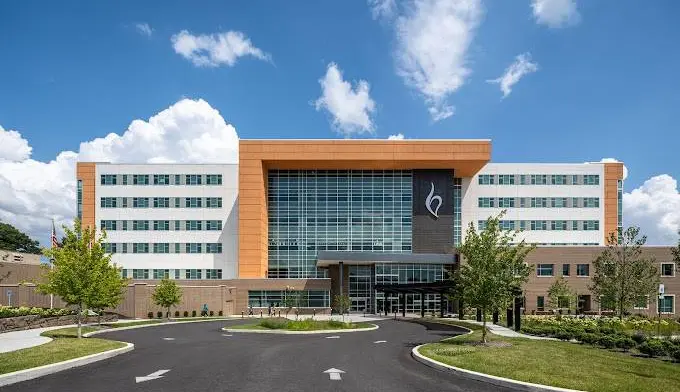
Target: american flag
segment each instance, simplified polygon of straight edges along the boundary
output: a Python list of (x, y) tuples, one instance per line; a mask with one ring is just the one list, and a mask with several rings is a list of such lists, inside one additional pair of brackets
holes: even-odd
[(54, 248), (59, 247), (60, 245), (57, 238), (55, 224), (54, 225), (54, 220), (52, 220), (52, 224), (51, 241), (51, 247)]

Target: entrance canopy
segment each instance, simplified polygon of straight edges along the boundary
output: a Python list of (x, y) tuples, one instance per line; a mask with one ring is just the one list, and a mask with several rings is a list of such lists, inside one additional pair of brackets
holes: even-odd
[(451, 265), (455, 264), (455, 258), (453, 254), (414, 253), (394, 253), (372, 252), (356, 252), (334, 251), (318, 251), (317, 267), (327, 267), (341, 263), (349, 265), (371, 265), (377, 263), (425, 264), (440, 264)]

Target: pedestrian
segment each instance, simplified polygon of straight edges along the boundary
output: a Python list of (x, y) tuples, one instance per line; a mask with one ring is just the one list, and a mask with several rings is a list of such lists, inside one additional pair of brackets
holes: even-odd
[(208, 306), (207, 304), (203, 304), (201, 315), (201, 316), (206, 317), (207, 317), (209, 312), (208, 311)]
[(252, 305), (249, 305), (249, 316), (252, 316), (253, 314), (253, 310)]

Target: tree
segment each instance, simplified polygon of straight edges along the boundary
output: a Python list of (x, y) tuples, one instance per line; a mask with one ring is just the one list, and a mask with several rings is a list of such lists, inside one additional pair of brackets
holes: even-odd
[[(7, 278), (11, 275), (11, 271), (7, 271), (6, 273), (0, 273), (0, 282), (1, 284), (3, 280)], [(2, 268), (5, 266), (4, 262), (6, 262), (9, 256), (9, 253), (8, 253), (2, 256), (2, 262), (0, 262), (0, 268)]]
[[(618, 233), (611, 233), (608, 239), (608, 243), (604, 251), (593, 261), (594, 273), (590, 289), (600, 303), (610, 304), (617, 312), (620, 318), (642, 298), (655, 295), (658, 287), (659, 276), (654, 257), (644, 257), (641, 252), (646, 240), (646, 235), (638, 238), (640, 231), (639, 227), (629, 227), (624, 231), (618, 230)], [(621, 243), (617, 242), (621, 236)]]
[(335, 295), (333, 303), (333, 308), (342, 315), (342, 319), (344, 323), (344, 317), (345, 313), (349, 310), (351, 303), (351, 298), (347, 295), (341, 295), (337, 294), (339, 295)]
[(152, 295), (152, 298), (155, 304), (167, 309), (167, 313), (166, 313), (168, 320), (170, 317), (170, 308), (180, 304), (182, 297), (182, 290), (174, 281), (164, 278), (156, 287)]
[(123, 289), (128, 282), (120, 276), (120, 268), (110, 262), (111, 255), (104, 252), (103, 244), (106, 238), (106, 233), (102, 232), (100, 236), (96, 236), (96, 230), (89, 227), (82, 228), (80, 221), (75, 219), (73, 229), (63, 226), (67, 240), (63, 247), (44, 249), (42, 253), (53, 261), (53, 268), (43, 266), (45, 272), (41, 281), (38, 285), (38, 291), (47, 294), (59, 295), (68, 305), (77, 307), (78, 337), (82, 337), (82, 315), (86, 309), (114, 306), (121, 300)]
[(0, 222), (0, 249), (11, 251), (35, 254), (40, 254), (41, 250), (38, 241), (32, 239), (26, 234), (20, 231), (10, 224), (2, 222)]
[(568, 283), (564, 277), (556, 278), (548, 290), (548, 306), (552, 309), (560, 309), (565, 308), (563, 302), (566, 297), (567, 303), (566, 308), (570, 308), (572, 304), (571, 298), (575, 296)]
[(510, 230), (503, 230), (500, 226), (500, 221), (505, 211), (494, 217), (489, 217), (486, 222), (486, 227), (478, 233), (473, 224), (469, 225), (464, 242), (458, 249), (464, 260), (455, 274), (457, 280), (462, 288), (461, 293), (464, 303), (468, 306), (481, 309), (483, 322), (482, 337), (482, 342), (486, 343), (486, 316), (490, 311), (507, 307), (528, 278), (531, 267), (524, 262), (525, 257), (535, 247), (527, 245), (524, 240), (513, 245), (516, 236), (518, 232)]
[[(294, 287), (290, 286), (286, 286), (284, 293), (284, 297), (283, 304), (286, 310), (286, 319), (290, 311), (295, 307), (299, 307), (300, 299), (300, 292), (296, 291)], [(297, 318), (297, 311), (296, 313), (296, 320)]]

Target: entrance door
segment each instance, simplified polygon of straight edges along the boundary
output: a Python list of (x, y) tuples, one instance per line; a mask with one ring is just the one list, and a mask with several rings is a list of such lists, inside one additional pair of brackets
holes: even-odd
[(352, 298), (351, 301), (351, 305), (350, 310), (356, 312), (363, 312), (367, 310), (366, 306), (368, 301), (364, 298)]

